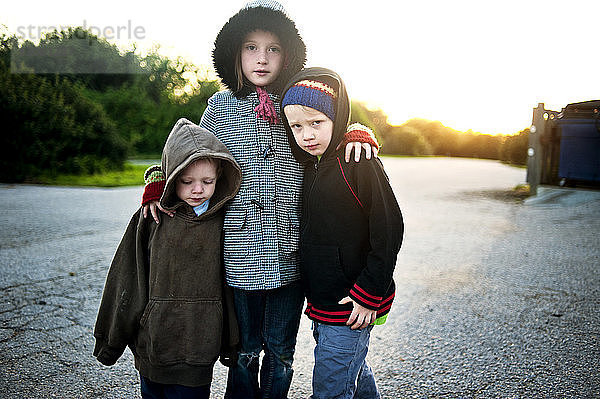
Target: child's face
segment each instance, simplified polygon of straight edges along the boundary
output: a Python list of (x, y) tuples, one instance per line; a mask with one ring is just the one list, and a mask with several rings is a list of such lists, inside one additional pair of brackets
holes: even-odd
[(248, 34), (243, 41), (241, 52), (241, 57), (242, 71), (245, 77), (254, 85), (264, 87), (273, 83), (277, 78), (283, 67), (284, 61), (283, 49), (277, 36), (270, 32), (258, 30)]
[(176, 188), (176, 193), (179, 198), (188, 204), (193, 207), (200, 205), (212, 197), (214, 193), (217, 179), (217, 168), (215, 163), (202, 159), (189, 164), (177, 177)]
[(305, 151), (315, 156), (320, 156), (326, 151), (331, 141), (334, 124), (332, 120), (323, 113), (315, 109), (299, 105), (288, 105), (283, 109), (297, 144)]

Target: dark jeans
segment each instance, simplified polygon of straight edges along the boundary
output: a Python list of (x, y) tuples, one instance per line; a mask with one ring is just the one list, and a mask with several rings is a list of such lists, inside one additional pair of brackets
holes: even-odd
[[(255, 290), (249, 291), (234, 289), (235, 306), (240, 332), (240, 350), (237, 365), (229, 369), (225, 399), (232, 399), (287, 398), (293, 374), (292, 364), (296, 341), (304, 299), (301, 285), (297, 282), (280, 288), (271, 290)], [(260, 383), (259, 380), (259, 359), (261, 350), (265, 351), (260, 372)]]
[(142, 376), (141, 377), (141, 394), (143, 399), (209, 399), (210, 395), (210, 385), (195, 387), (190, 387), (173, 384), (162, 384), (154, 382)]

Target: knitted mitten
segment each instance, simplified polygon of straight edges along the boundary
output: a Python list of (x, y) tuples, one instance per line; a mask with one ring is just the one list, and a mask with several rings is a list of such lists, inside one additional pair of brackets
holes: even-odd
[(161, 197), (164, 190), (165, 185), (166, 181), (165, 177), (160, 165), (153, 165), (146, 170), (144, 174), (145, 185), (144, 192), (142, 198), (142, 205), (145, 205), (153, 201), (158, 201)]
[(345, 147), (348, 143), (355, 142), (368, 143), (372, 146), (379, 150), (380, 147), (371, 129), (359, 123), (354, 123), (349, 125), (345, 134), (342, 142), (340, 147)]

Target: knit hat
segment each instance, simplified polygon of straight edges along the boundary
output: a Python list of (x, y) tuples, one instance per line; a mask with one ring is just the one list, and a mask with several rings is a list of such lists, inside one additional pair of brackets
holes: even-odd
[[(343, 141), (345, 146), (347, 138), (350, 142), (367, 142), (377, 147), (376, 141), (370, 130), (358, 125), (351, 125), (347, 131), (350, 115), (350, 102), (344, 82), (338, 74), (330, 69), (317, 67), (310, 67), (299, 72), (289, 80), (282, 92), (282, 109), (287, 105), (296, 104), (305, 105), (318, 110), (328, 116), (334, 122), (330, 145), (322, 156), (326, 158), (337, 152), (339, 148), (338, 144)], [(291, 150), (296, 160), (301, 163), (314, 163), (314, 157), (299, 147), (295, 139), (294, 135), (284, 112), (281, 115)], [(333, 106), (333, 112), (329, 111), (329, 106)], [(318, 82), (317, 86), (310, 82)], [(304, 84), (307, 80), (311, 84)]]
[(288, 105), (301, 105), (309, 107), (319, 111), (326, 115), (333, 121), (335, 121), (335, 101), (338, 95), (331, 86), (324, 82), (316, 80), (301, 80), (289, 88), (285, 94), (281, 104), (282, 109)]

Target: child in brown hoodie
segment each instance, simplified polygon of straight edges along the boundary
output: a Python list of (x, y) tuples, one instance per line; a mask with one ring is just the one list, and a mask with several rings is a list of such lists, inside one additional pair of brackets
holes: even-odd
[(104, 365), (113, 365), (128, 345), (134, 355), (136, 368), (140, 371), (142, 398), (196, 397), (208, 398), (214, 363), (218, 358), (233, 355), (239, 338), (230, 289), (224, 282), (222, 255), (223, 205), (237, 193), (241, 182), (241, 170), (227, 149), (213, 134), (185, 119), (180, 119), (173, 128), (163, 149), (161, 170), (166, 173), (166, 185), (160, 201), (162, 208), (177, 211), (174, 218), (164, 218), (160, 225), (143, 217), (140, 209), (134, 214), (113, 259), (107, 278), (94, 332), (96, 343), (94, 355)]

